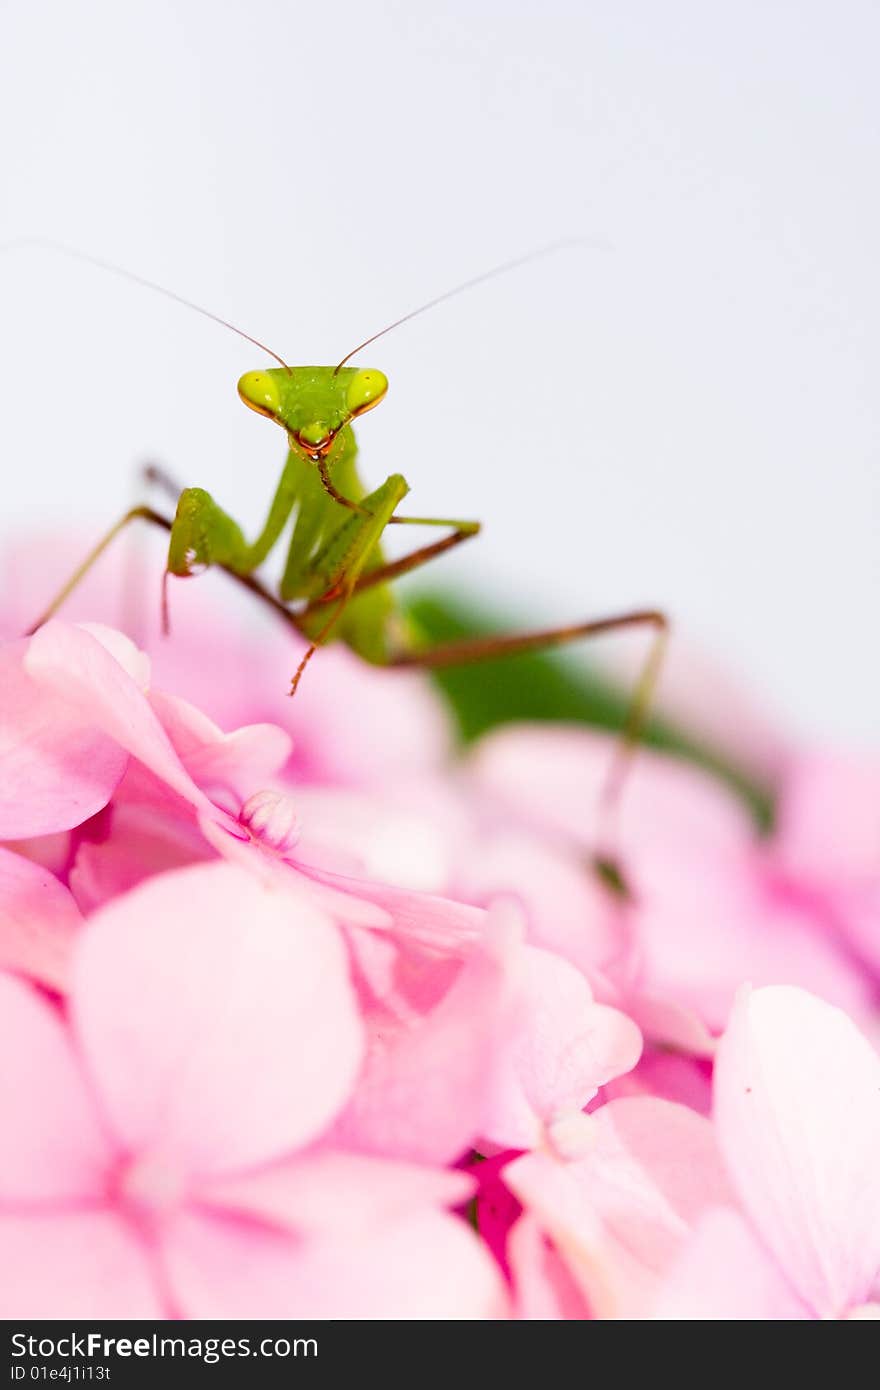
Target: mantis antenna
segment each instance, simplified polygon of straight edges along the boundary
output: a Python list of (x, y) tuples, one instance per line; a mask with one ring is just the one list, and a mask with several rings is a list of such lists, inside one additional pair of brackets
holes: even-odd
[(109, 261), (47, 238), (37, 237), (23, 237), (0, 245), (0, 251), (34, 248), (47, 249), (113, 274), (162, 295), (231, 331), (260, 349), (275, 360), (290, 374), (291, 369), (284, 359), (265, 344), (227, 320), (160, 284)]
[(363, 349), (400, 326), (444, 302), (495, 278), (534, 261), (562, 250), (589, 247), (596, 249), (608, 249), (607, 244), (596, 239), (587, 237), (574, 237), (558, 240), (502, 263), (459, 284), (412, 310), (364, 340), (344, 356), (334, 370), (334, 377), (349, 360)]

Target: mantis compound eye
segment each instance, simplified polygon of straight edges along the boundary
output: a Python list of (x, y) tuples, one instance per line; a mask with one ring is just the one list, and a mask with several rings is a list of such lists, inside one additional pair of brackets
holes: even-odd
[(356, 371), (348, 387), (346, 397), (347, 408), (353, 416), (363, 413), (378, 404), (388, 389), (388, 381), (384, 374), (374, 369), (365, 369)]
[(238, 382), (238, 393), (245, 404), (250, 408), (270, 418), (276, 418), (281, 406), (280, 394), (276, 382), (268, 372), (252, 371), (243, 375)]

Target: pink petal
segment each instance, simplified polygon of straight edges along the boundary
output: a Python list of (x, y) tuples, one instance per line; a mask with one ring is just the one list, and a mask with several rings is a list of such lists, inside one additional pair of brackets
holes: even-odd
[(840, 1316), (852, 1305), (867, 1300), (880, 1271), (880, 1058), (844, 1013), (796, 988), (773, 987), (741, 993), (718, 1051), (715, 1074), (715, 1114), (720, 1146), (741, 1198), (762, 1240), (773, 1251), (794, 1288), (819, 1317)]
[(160, 1155), (185, 1173), (220, 1173), (267, 1160), (308, 1142), (324, 1129), (350, 1092), (361, 1059), (362, 1033), (343, 943), (327, 918), (229, 865), (215, 864), (165, 873), (98, 911), (81, 936), (73, 983), (74, 1016), (85, 1056), (115, 1131), (130, 1149)]
[[(360, 881), (303, 869), (298, 864), (280, 859), (273, 853), (266, 853), (260, 845), (249, 838), (241, 838), (243, 832), (240, 826), (219, 824), (212, 813), (199, 816), (199, 826), (204, 837), (224, 858), (253, 875), (265, 888), (271, 888), (326, 914), (341, 925), (362, 927), (385, 931), (393, 927), (391, 915), (359, 894)], [(340, 890), (332, 885), (339, 882)]]
[(290, 669), (279, 670), (280, 703), (287, 712), (284, 724), (292, 730), (295, 745), (290, 771), (299, 780), (354, 786), (382, 786), (389, 778), (435, 767), (448, 756), (451, 743), (449, 719), (442, 703), (421, 673), (375, 669), (338, 647), (329, 647), (320, 653), (321, 663), (313, 662), (293, 701), (282, 698), (289, 684)]
[(315, 882), (325, 885), (364, 903), (371, 903), (384, 910), (389, 920), (388, 929), (406, 940), (447, 953), (453, 951), (462, 952), (480, 938), (484, 930), (486, 918), (484, 910), (432, 895), (369, 880), (352, 878), (316, 869), (306, 865), (297, 865), (299, 871)]
[(107, 804), (125, 769), (128, 755), (102, 732), (89, 714), (72, 706), (62, 696), (36, 683), (27, 669), (28, 640), (22, 640), (0, 647), (0, 778), (3, 784), (0, 799), (0, 840), (12, 840), (54, 833), (80, 824)]
[(114, 800), (109, 836), (95, 843), (84, 839), (80, 844), (68, 879), (71, 891), (81, 911), (87, 914), (156, 874), (215, 858), (196, 823), (179, 814), (179, 806), (165, 808), (161, 804), (151, 807), (130, 803), (126, 798), (127, 774)]
[(633, 1022), (617, 1010), (594, 1003), (589, 986), (580, 972), (562, 958), (531, 946), (524, 951), (524, 970), (514, 1035), (504, 1050), (499, 1047), (483, 1134), (503, 1148), (532, 1148), (541, 1142), (545, 1126), (571, 1112), (583, 1109), (601, 1085), (635, 1066), (641, 1051), (641, 1034)]
[(718, 1159), (710, 1123), (689, 1109), (653, 1097), (612, 1101), (584, 1120), (587, 1139), (578, 1158), (564, 1163), (543, 1152), (519, 1157), (504, 1170), (505, 1181), (553, 1240), (597, 1318), (644, 1317), (660, 1283), (702, 1211), (730, 1200), (730, 1192)]
[(470, 835), (467, 852), (460, 856), (451, 887), (451, 895), (487, 906), (498, 896), (515, 897), (521, 904), (528, 923), (528, 940), (565, 958), (587, 975), (619, 965), (628, 948), (628, 937), (618, 905), (577, 854), (566, 854), (542, 841), (536, 834), (504, 829), (493, 835)]
[(820, 752), (802, 755), (791, 767), (782, 792), (773, 846), (790, 871), (811, 879), (853, 879), (880, 877), (880, 759), (869, 754), (847, 755)]
[[(7, 1209), (10, 1203), (43, 1203), (104, 1196), (112, 1153), (100, 1127), (95, 1108), (64, 1025), (57, 1011), (34, 988), (8, 975), (0, 974), (0, 1109), (3, 1119), (3, 1142), (0, 1146), (0, 1201)], [(7, 1257), (0, 1263), (8, 1267)]]
[(60, 991), (66, 989), (71, 945), (83, 919), (71, 894), (51, 873), (19, 855), (0, 847), (0, 967), (23, 974)]
[(629, 1096), (652, 1095), (685, 1105), (701, 1114), (708, 1116), (711, 1112), (711, 1071), (709, 1065), (701, 1059), (666, 1050), (646, 1050), (636, 1069), (606, 1085), (604, 1095), (607, 1100)]
[(96, 639), (122, 668), (142, 691), (146, 692), (150, 686), (151, 668), (150, 658), (124, 633), (113, 627), (93, 622), (81, 622), (76, 625), (78, 630), (86, 632)]
[(124, 750), (137, 758), (158, 777), (198, 810), (217, 816), (216, 809), (184, 769), (166, 733), (137, 683), (94, 636), (82, 629), (53, 620), (40, 629), (31, 640), (25, 660), (26, 671), (43, 690), (51, 691), (67, 710), (99, 727)]
[(270, 781), (288, 761), (292, 741), (288, 733), (272, 724), (255, 724), (226, 733), (193, 706), (175, 696), (152, 691), (148, 699), (190, 776), (214, 800), (222, 792), (233, 793), (237, 804)]
[(714, 1056), (716, 1039), (706, 1025), (695, 1007), (677, 1003), (665, 996), (658, 996), (640, 989), (634, 989), (626, 996), (626, 1008), (641, 1030), (646, 1042), (665, 1048), (672, 1048), (697, 1058), (710, 1058)]
[(847, 1316), (847, 1320), (880, 1320), (880, 1302), (870, 1302), (858, 1306), (851, 1311)]
[(159, 1319), (167, 1316), (140, 1244), (126, 1226), (109, 1212), (95, 1210), (23, 1216), (0, 1215), (0, 1248), (4, 1254), (0, 1266), (0, 1318), (24, 1321), (66, 1319)]
[(654, 1318), (664, 1320), (799, 1320), (809, 1317), (808, 1311), (787, 1284), (779, 1268), (753, 1235), (739, 1213), (727, 1208), (718, 1208), (704, 1214), (663, 1283), (652, 1313)]
[[(553, 830), (570, 842), (595, 850), (600, 796), (615, 749), (614, 738), (578, 728), (509, 725), (482, 738), (472, 757), (472, 772), (480, 786), (519, 813), (530, 824)], [(619, 815), (619, 841), (626, 854), (637, 853), (644, 845), (674, 840), (699, 845), (739, 843), (752, 832), (749, 817), (739, 802), (716, 780), (680, 761), (640, 748), (628, 780)]]
[(522, 1215), (511, 1230), (508, 1242), (508, 1257), (514, 1285), (516, 1313), (520, 1320), (583, 1320), (591, 1318), (589, 1309), (564, 1263), (531, 1216)]
[(255, 1219), (301, 1235), (357, 1236), (424, 1209), (460, 1206), (474, 1194), (475, 1181), (467, 1172), (424, 1167), (375, 1157), (323, 1149), (249, 1173), (199, 1184), (200, 1205), (224, 1208), (228, 1213)]
[(637, 899), (633, 925), (641, 953), (640, 991), (693, 1012), (715, 1031), (723, 1030), (737, 989), (744, 979), (757, 984), (795, 984), (807, 987), (846, 1009), (865, 1011), (870, 1007), (869, 982), (802, 906), (787, 899), (766, 877), (760, 853), (746, 842), (735, 848), (702, 847), (696, 854), (691, 847), (645, 847), (634, 865), (632, 879)]
[(364, 1237), (298, 1241), (276, 1231), (194, 1212), (181, 1217), (167, 1236), (165, 1256), (168, 1275), (183, 1315), (193, 1318), (402, 1319), (480, 1319), (506, 1316), (506, 1300), (496, 1268), (468, 1227), (457, 1218), (425, 1210)]
[(510, 934), (503, 927), (496, 936), (491, 930), (485, 946), (472, 951), (444, 999), (423, 1018), (402, 1026), (381, 1015), (370, 1024), (370, 1043), (365, 1068), (356, 1092), (334, 1128), (334, 1141), (342, 1146), (421, 1162), (445, 1163), (458, 1157), (480, 1132), (492, 1081), (491, 1064), (497, 1049), (504, 1046), (519, 954)]

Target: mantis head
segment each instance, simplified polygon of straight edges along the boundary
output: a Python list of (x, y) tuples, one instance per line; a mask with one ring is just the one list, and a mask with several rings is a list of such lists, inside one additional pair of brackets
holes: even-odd
[(246, 373), (238, 382), (238, 393), (247, 406), (275, 421), (287, 432), (291, 447), (315, 460), (327, 456), (339, 431), (353, 419), (374, 407), (386, 394), (388, 382), (384, 374), (374, 369), (318, 367), (274, 368)]

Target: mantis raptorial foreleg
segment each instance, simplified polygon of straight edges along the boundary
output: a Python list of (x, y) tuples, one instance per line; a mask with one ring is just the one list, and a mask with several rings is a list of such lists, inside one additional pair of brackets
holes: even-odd
[(169, 545), (168, 572), (185, 577), (204, 566), (219, 565), (241, 575), (248, 575), (259, 567), (276, 544), (289, 518), (296, 500), (296, 478), (294, 468), (289, 459), (273, 498), (265, 524), (254, 542), (247, 542), (238, 524), (201, 488), (186, 488), (180, 493)]
[(347, 569), (326, 592), (310, 602), (298, 617), (304, 621), (328, 604), (335, 603), (335, 609), (325, 625), (315, 634), (292, 679), (290, 694), (294, 694), (305, 669), (318, 647), (326, 640), (352, 600), (364, 592), (413, 570), (479, 533), (480, 522), (445, 519), (401, 517), (391, 515), (384, 524), (392, 523), (452, 527), (452, 533), (433, 543), (428, 544), (394, 561), (381, 564), (365, 573), (359, 572), (364, 561)]

